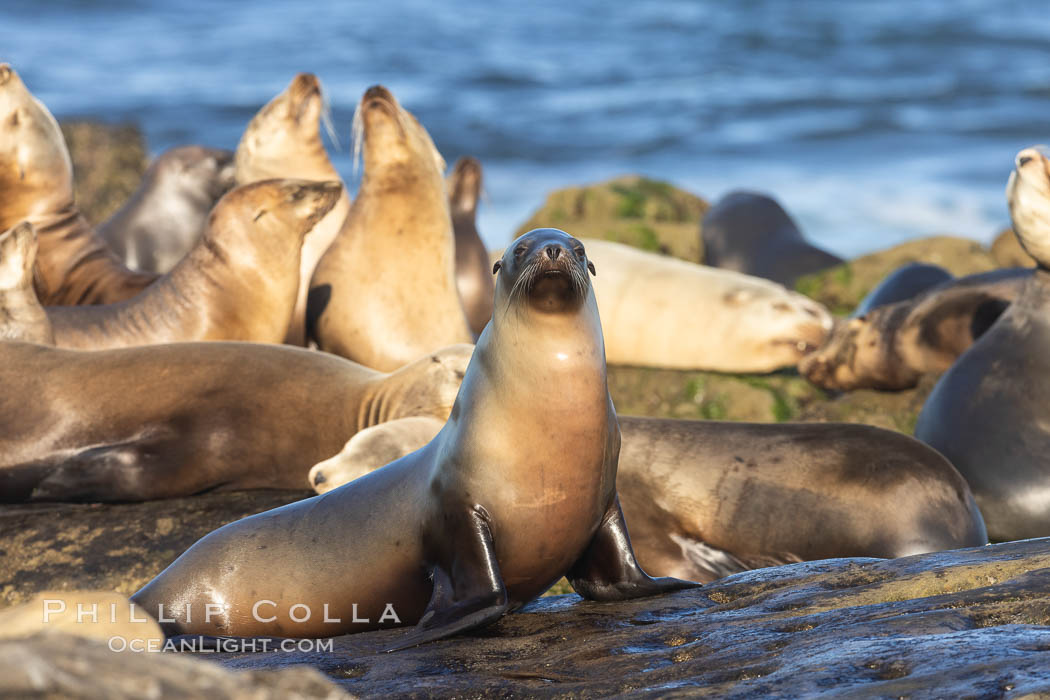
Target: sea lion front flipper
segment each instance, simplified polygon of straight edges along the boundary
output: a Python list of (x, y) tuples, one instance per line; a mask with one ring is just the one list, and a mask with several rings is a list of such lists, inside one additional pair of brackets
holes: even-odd
[(495, 621), (509, 610), (507, 592), (501, 577), (494, 549), (488, 512), (481, 506), (473, 506), (466, 511), (465, 517), (447, 516), (443, 528), (439, 528), (440, 540), (435, 540), (434, 563), (431, 568), (433, 579), (433, 591), (428, 605), (416, 627), (386, 652), (397, 651), (442, 638)]
[(586, 599), (600, 601), (613, 601), (648, 596), (672, 591), (702, 586), (701, 584), (670, 577), (652, 578), (639, 566), (634, 554), (619, 501), (618, 495), (606, 514), (593, 539), (583, 554), (566, 575), (575, 591)]

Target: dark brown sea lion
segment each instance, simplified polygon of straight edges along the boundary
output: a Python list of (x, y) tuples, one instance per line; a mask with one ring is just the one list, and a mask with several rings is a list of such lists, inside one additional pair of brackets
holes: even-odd
[(1050, 535), (1050, 423), (1044, 418), (1050, 399), (1050, 158), (1038, 149), (1025, 149), (1018, 154), (1007, 192), (1014, 228), (1023, 245), (1039, 264), (1026, 281), (1022, 293), (990, 329), (939, 380), (924, 405), (915, 430), (915, 435), (947, 456), (968, 481), (986, 519), (989, 535), (994, 540), (1011, 540)]
[(35, 228), (39, 244), (37, 290), (44, 305), (98, 304), (121, 301), (137, 294), (156, 279), (156, 274), (130, 271), (89, 225), (74, 203), (72, 167), (68, 150), (58, 125), (53, 116), (29, 91), (9, 64), (0, 63), (0, 193), (0, 230), (6, 230), (23, 221), (29, 221)]
[(236, 340), (279, 343), (285, 338), (292, 317), (299, 281), (298, 257), (304, 236), (333, 207), (343, 190), (341, 183), (294, 180), (266, 180), (236, 188), (221, 199), (211, 213), (204, 234), (193, 249), (173, 269), (140, 294), (123, 302), (96, 306), (47, 307), (58, 347), (95, 350), (161, 343), (212, 340)]
[(229, 524), (202, 539), (132, 598), (173, 633), (320, 637), (400, 624), (419, 623), (397, 646), (403, 648), (487, 624), (537, 596), (565, 574), (583, 597), (599, 600), (621, 600), (697, 585), (676, 579), (651, 579), (636, 563), (615, 492), (619, 431), (607, 385), (601, 329), (583, 245), (563, 232), (542, 228), (516, 240), (499, 263), (494, 316), (481, 335), (446, 427), (428, 446), (337, 490)]
[(769, 279), (791, 287), (798, 277), (825, 269), (841, 263), (842, 259), (807, 242), (792, 219), (774, 199), (763, 194), (745, 191), (735, 191), (726, 195), (707, 211), (703, 219), (701, 228), (705, 263), (712, 266), (733, 270)]
[[(321, 122), (326, 114), (321, 83), (314, 74), (300, 72), (291, 82), (286, 89), (262, 108), (248, 124), (237, 147), (235, 158), (237, 183), (243, 184), (271, 178), (291, 178), (324, 181), (340, 181), (340, 175), (331, 162), (320, 135)], [(350, 208), (350, 198), (346, 189), (328, 214), (319, 222), (304, 240), (300, 262), (300, 286), (292, 321), (285, 342), (297, 345), (305, 345), (305, 320), (307, 297), (311, 279), (319, 261), (340, 230)]]
[(899, 390), (914, 387), (923, 374), (943, 372), (988, 329), (1011, 302), (1018, 297), (1025, 283), (1032, 275), (1031, 268), (1013, 268), (986, 272), (948, 281), (912, 299), (877, 307), (858, 317), (838, 321), (823, 345), (798, 363), (798, 371), (812, 383), (827, 389), (845, 391), (864, 388)]
[(455, 245), (443, 175), (445, 164), (423, 126), (381, 85), (367, 89), (355, 113), (355, 143), (360, 144), (363, 135), (364, 173), (360, 186), (342, 230), (319, 262), (311, 284), (308, 319), (313, 338), (322, 349), (384, 371), (399, 366), (439, 347), (474, 340), (455, 284)]
[(902, 266), (889, 274), (864, 297), (850, 317), (862, 316), (881, 306), (912, 299), (929, 289), (943, 285), (954, 278), (950, 272), (937, 265), (914, 262)]
[(143, 177), (142, 183), (124, 206), (98, 227), (98, 233), (130, 268), (149, 272), (164, 273), (172, 269), (196, 243), (204, 230), (208, 215), (215, 204), (233, 185), (233, 152), (225, 150), (190, 145), (171, 148), (153, 160)]
[[(619, 416), (622, 438), (617, 487), (638, 560), (647, 572), (706, 582), (737, 571), (794, 561), (854, 556), (891, 557), (984, 544), (988, 541), (981, 514), (965, 481), (943, 456), (911, 437), (869, 426), (845, 424), (758, 424), (690, 421)], [(443, 427), (439, 420), (425, 417), (413, 417), (382, 423), (355, 434), (339, 454), (312, 467), (309, 482), (322, 494), (425, 445)]]
[(474, 158), (468, 156), (458, 159), (448, 180), (449, 197), (455, 241), (456, 285), (473, 334), (479, 335), (492, 316), (494, 285), (489, 270), (489, 254), (476, 228), (476, 211), (482, 188), (482, 171), (480, 163)]
[(309, 466), (337, 451), (355, 431), (383, 421), (413, 415), (448, 416), (472, 347), (455, 345), (390, 374), (383, 374), (331, 355), (290, 347), (250, 343), (185, 343), (103, 351), (72, 351), (20, 342), (0, 342), (0, 483), (0, 501), (136, 501), (184, 496), (214, 489), (305, 488)]

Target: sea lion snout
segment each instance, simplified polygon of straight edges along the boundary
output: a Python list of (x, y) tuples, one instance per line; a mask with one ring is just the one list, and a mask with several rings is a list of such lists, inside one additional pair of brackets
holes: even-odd
[(391, 92), (382, 85), (377, 84), (369, 87), (363, 95), (362, 102), (367, 103), (374, 101), (389, 103), (393, 103), (395, 101)]
[(10, 64), (6, 63), (2, 63), (0, 66), (0, 85), (6, 85), (13, 73), (13, 69), (11, 68)]

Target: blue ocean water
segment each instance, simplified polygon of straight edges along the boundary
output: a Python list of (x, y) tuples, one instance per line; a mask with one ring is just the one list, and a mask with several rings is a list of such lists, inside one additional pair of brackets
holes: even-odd
[(162, 2), (158, 0), (5, 0), (0, 6), (0, 60), (11, 61), (31, 88), (59, 118), (81, 116), (140, 123), (154, 152), (185, 142), (233, 148), (249, 118), (299, 71), (317, 72), (327, 87), (341, 144), (333, 158), (350, 186), (355, 186), (349, 148), (352, 108), (369, 84), (384, 83), (419, 117), (450, 164), (461, 154), (476, 155), (486, 168), (486, 197), (478, 225), (489, 244), (501, 246), (551, 189), (635, 171), (672, 181), (712, 200), (736, 187), (774, 192), (811, 238), (842, 255), (853, 255), (919, 236), (946, 232), (987, 241), (1008, 221), (1003, 190), (1016, 150), (1050, 139), (1050, 9), (1044, 0), (702, 0), (480, 2), (411, 0), (382, 2)]

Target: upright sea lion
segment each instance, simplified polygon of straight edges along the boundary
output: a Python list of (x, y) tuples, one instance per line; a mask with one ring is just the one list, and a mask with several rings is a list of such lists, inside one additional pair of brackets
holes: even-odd
[(467, 156), (457, 160), (448, 181), (449, 197), (455, 241), (456, 285), (472, 331), (475, 335), (479, 335), (492, 316), (494, 285), (489, 270), (489, 254), (476, 228), (476, 213), (482, 187), (482, 172), (480, 163), (474, 158)]
[(233, 186), (233, 152), (224, 150), (191, 145), (171, 148), (153, 160), (143, 177), (142, 183), (124, 206), (98, 227), (98, 233), (130, 268), (157, 273), (168, 272), (185, 256), (201, 236), (209, 213), (218, 200)]
[(284, 339), (293, 313), (299, 281), (298, 257), (304, 236), (331, 209), (342, 192), (342, 183), (295, 180), (267, 180), (236, 188), (221, 199), (211, 213), (206, 230), (196, 246), (166, 275), (135, 297), (122, 302), (98, 306), (48, 307), (57, 346), (92, 350), (162, 343), (201, 340), (236, 340), (279, 343)]
[[(286, 88), (255, 115), (245, 130), (235, 154), (236, 180), (241, 184), (272, 178), (290, 178), (325, 181), (341, 180), (339, 174), (332, 164), (320, 136), (320, 124), (326, 110), (320, 82), (314, 74), (299, 73)], [(300, 261), (300, 285), (292, 322), (289, 327), (286, 343), (305, 345), (305, 320), (307, 297), (311, 280), (318, 262), (338, 233), (350, 208), (349, 193), (344, 189), (334, 207), (314, 228), (304, 241)]]
[(337, 451), (358, 430), (388, 420), (415, 415), (446, 418), (450, 410), (472, 350), (470, 345), (445, 348), (391, 374), (383, 374), (337, 357), (298, 348), (251, 343), (185, 343), (103, 351), (72, 351), (19, 342), (0, 342), (0, 483), (0, 501), (136, 501), (192, 495), (203, 491), (260, 488), (306, 488), (309, 466)]
[(914, 434), (949, 458), (968, 481), (985, 516), (990, 537), (995, 540), (1011, 540), (1050, 535), (1050, 424), (1045, 417), (1050, 397), (1050, 197), (1050, 158), (1036, 149), (1021, 150), (1006, 190), (1014, 227), (1022, 243), (1039, 265), (1026, 281), (1021, 294), (991, 328), (941, 377), (924, 405)]
[(701, 227), (705, 263), (712, 266), (736, 271), (769, 279), (791, 287), (798, 277), (825, 269), (843, 263), (842, 259), (807, 242), (792, 219), (774, 199), (763, 194), (745, 191), (734, 191), (723, 197), (704, 216)]
[(589, 256), (602, 271), (593, 284), (601, 308), (608, 363), (681, 369), (701, 369), (730, 372), (765, 372), (793, 365), (822, 343), (832, 324), (831, 316), (821, 304), (767, 280), (653, 254), (616, 243), (586, 239)]
[[(870, 426), (846, 424), (762, 424), (676, 420), (619, 416), (622, 438), (617, 488), (638, 560), (647, 572), (707, 582), (737, 571), (794, 561), (856, 556), (893, 557), (988, 543), (981, 514), (965, 481), (946, 459), (914, 438)], [(309, 482), (322, 494), (423, 446), (439, 432), (443, 424), (434, 418), (414, 417), (382, 423), (355, 434), (339, 454), (312, 467)]]
[(335, 491), (231, 523), (202, 539), (132, 598), (160, 620), (168, 633), (321, 637), (399, 624), (419, 623), (396, 647), (408, 647), (487, 624), (537, 596), (565, 574), (584, 598), (617, 601), (697, 585), (676, 579), (651, 579), (635, 562), (615, 491), (619, 431), (607, 385), (600, 319), (587, 274), (589, 264), (582, 244), (561, 231), (541, 228), (516, 240), (498, 264), (494, 317), (480, 337), (447, 424), (428, 446)]
[(888, 275), (865, 296), (855, 309), (851, 317), (861, 316), (881, 306), (912, 299), (928, 289), (942, 285), (955, 277), (941, 266), (923, 263), (913, 262), (902, 266)]
[(28, 222), (24, 222), (0, 234), (0, 341), (14, 340), (51, 345), (54, 341), (52, 327), (46, 313), (39, 303), (33, 288), (33, 280), (37, 247), (33, 227)]
[(382, 370), (402, 365), (434, 349), (456, 343), (468, 343), (473, 340), (455, 284), (455, 246), (443, 174), (446, 165), (423, 126), (381, 85), (366, 90), (355, 114), (355, 144), (360, 144), (363, 135), (364, 175), (349, 214), (338, 236), (319, 262), (310, 289), (309, 314), (311, 334), (321, 349)]
[(944, 371), (983, 334), (1018, 295), (1033, 271), (1029, 267), (990, 271), (947, 281), (912, 299), (877, 307), (863, 315), (837, 322), (823, 346), (800, 361), (798, 371), (812, 383), (827, 389), (845, 391), (864, 388), (899, 390), (915, 387), (922, 375)]
[(14, 70), (7, 63), (0, 63), (0, 193), (0, 230), (6, 230), (23, 221), (29, 221), (35, 228), (39, 243), (37, 292), (44, 305), (94, 304), (115, 302), (134, 296), (156, 279), (156, 274), (135, 272), (126, 268), (86, 221), (74, 203), (72, 167), (68, 150), (58, 125), (53, 116), (28, 90)]

